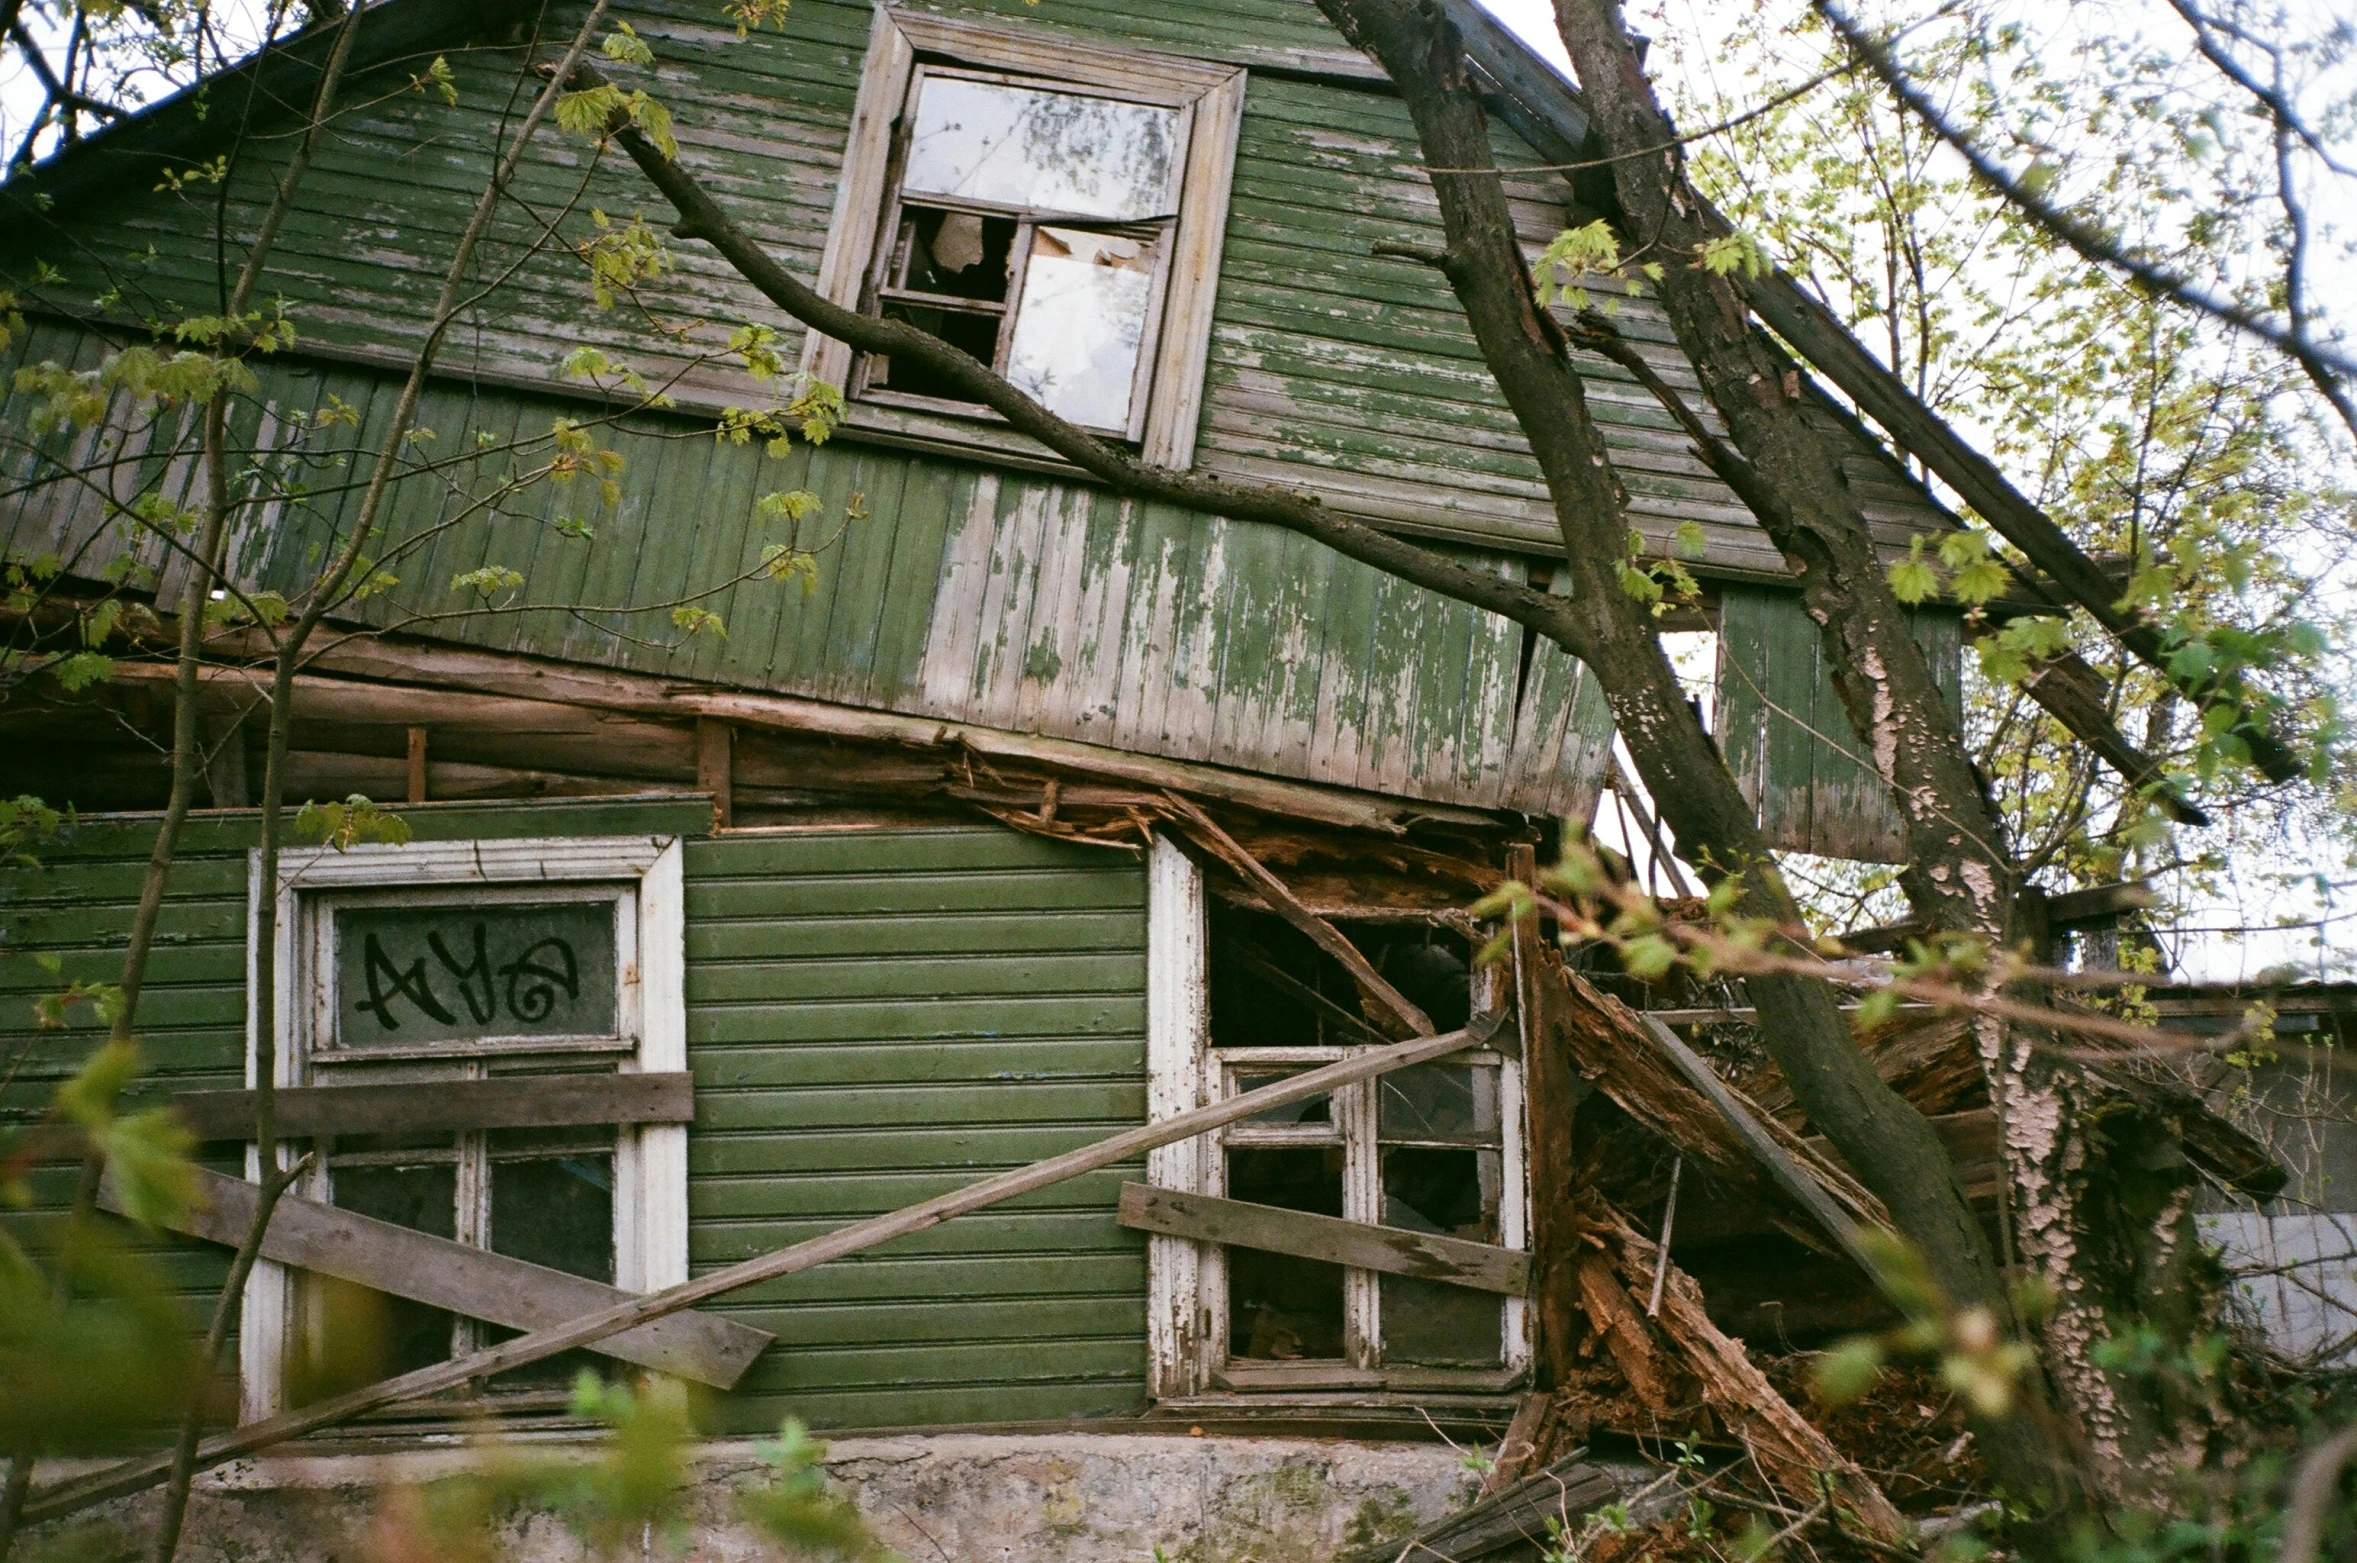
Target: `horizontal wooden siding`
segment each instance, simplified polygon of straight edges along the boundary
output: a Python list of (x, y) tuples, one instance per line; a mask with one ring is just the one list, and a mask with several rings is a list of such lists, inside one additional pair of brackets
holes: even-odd
[[(1145, 885), (1138, 857), (982, 828), (732, 836), (688, 846), (688, 1028), (698, 1107), (690, 1142), (691, 1263), (699, 1273), (1089, 1142), (1145, 1119)], [(1109, 1169), (853, 1258), (723, 1299), (716, 1309), (779, 1336), (721, 1408), (732, 1431), (772, 1431), (787, 1414), (818, 1426), (863, 1427), (1059, 1418), (1135, 1408), (1145, 1393), (1144, 1244), (1115, 1221), (1118, 1186), (1137, 1166)]]

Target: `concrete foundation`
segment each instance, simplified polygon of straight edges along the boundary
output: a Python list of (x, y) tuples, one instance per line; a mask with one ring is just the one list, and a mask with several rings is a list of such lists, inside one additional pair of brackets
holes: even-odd
[[(854, 1496), (878, 1534), (911, 1563), (1152, 1563), (1156, 1552), (1173, 1563), (1323, 1563), (1347, 1548), (1398, 1536), (1470, 1499), (1479, 1479), (1443, 1444), (1374, 1444), (1325, 1439), (1058, 1434), (852, 1436), (830, 1442), (827, 1467), (839, 1490)], [(392, 1496), (471, 1469), (477, 1457), (460, 1447), (290, 1456), (229, 1465), (200, 1479), (179, 1556), (186, 1563), (395, 1563), (371, 1535)], [(768, 1473), (747, 1442), (715, 1442), (702, 1447), (683, 1551), (656, 1539), (623, 1555), (730, 1563), (783, 1556), (734, 1516), (733, 1492)], [(503, 1563), (572, 1563), (598, 1555), (550, 1514), (522, 1514), (499, 1525), (495, 1555)], [(146, 1534), (153, 1493), (96, 1512), (73, 1527), (91, 1534), (71, 1538), (52, 1526), (45, 1537), (73, 1555)]]

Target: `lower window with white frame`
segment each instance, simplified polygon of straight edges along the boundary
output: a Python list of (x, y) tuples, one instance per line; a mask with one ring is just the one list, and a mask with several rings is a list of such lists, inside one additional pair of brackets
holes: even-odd
[[(1504, 1390), (1528, 1368), (1527, 1313), (1520, 1297), (1266, 1249), (1156, 1237), (1156, 1317), (1191, 1320), (1193, 1325), (1156, 1329), (1156, 1391), (1164, 1396), (1214, 1390)], [(1503, 1050), (1471, 1050), (1258, 1115), (1175, 1149), (1150, 1165), (1155, 1183), (1217, 1198), (1515, 1249), (1527, 1247), (1518, 1060)], [(1168, 845), (1157, 849), (1157, 939), (1187, 943), (1166, 921), (1194, 917), (1201, 1003), (1189, 1012), (1168, 972), (1154, 1024), (1158, 1114), (1237, 1095), (1393, 1040), (1366, 1023), (1350, 976), (1298, 932), (1274, 916), (1202, 895), (1200, 875)], [(1459, 932), (1436, 924), (1405, 921), (1344, 926), (1355, 944), (1444, 1030), (1465, 1025), (1487, 980)]]
[[(680, 855), (675, 839), (633, 837), (375, 846), (285, 856), (278, 906), (276, 1068), (281, 1086), (400, 1085), (684, 1069)], [(685, 1126), (654, 1124), (463, 1128), (321, 1135), (296, 1195), (422, 1233), (637, 1292), (686, 1279)], [(265, 1263), (249, 1286), (243, 1319), (244, 1413), (249, 1420), (486, 1346), (518, 1332), (356, 1284)], [(411, 1416), (560, 1410), (582, 1354), (525, 1366), (446, 1400), (403, 1409)]]

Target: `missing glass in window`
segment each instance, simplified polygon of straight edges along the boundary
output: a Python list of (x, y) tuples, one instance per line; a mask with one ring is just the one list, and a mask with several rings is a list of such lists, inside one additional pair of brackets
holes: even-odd
[[(1179, 204), (1189, 110), (1079, 92), (1011, 77), (923, 64), (913, 71), (866, 306), (871, 313), (902, 321), (967, 353), (1070, 422), (1124, 439), (1141, 436)], [(921, 364), (870, 354), (856, 367), (856, 394), (973, 411), (946, 379)]]

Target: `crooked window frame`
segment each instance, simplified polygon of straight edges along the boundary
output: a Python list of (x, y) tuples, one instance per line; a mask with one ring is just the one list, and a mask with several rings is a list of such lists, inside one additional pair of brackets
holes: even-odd
[[(1535, 1356), (1528, 1302), (1523, 1297), (1499, 1297), (1501, 1364), (1496, 1368), (1386, 1364), (1381, 1357), (1381, 1275), (1349, 1268), (1344, 1283), (1345, 1356), (1342, 1360), (1268, 1361), (1232, 1357), (1225, 1248), (1217, 1243), (1154, 1234), (1149, 1239), (1149, 1394), (1178, 1401), (1209, 1393), (1505, 1391), (1527, 1377)], [(1258, 1073), (1310, 1068), (1366, 1049), (1355, 1045), (1215, 1049), (1210, 1034), (1210, 929), (1202, 870), (1183, 850), (1158, 834), (1149, 859), (1148, 1118), (1157, 1121), (1233, 1095), (1231, 1077), (1239, 1067)], [(1332, 1128), (1247, 1123), (1148, 1152), (1146, 1182), (1157, 1188), (1215, 1196), (1224, 1194), (1227, 1145), (1343, 1143), (1344, 1218), (1381, 1224), (1384, 1194), (1378, 1113), (1379, 1080), (1339, 1089), (1332, 1098)], [(1511, 1045), (1453, 1055), (1441, 1063), (1497, 1070), (1500, 1186), (1497, 1246), (1526, 1252), (1530, 1246), (1528, 1173), (1521, 1059)], [(1506, 1002), (1505, 984), (1495, 966), (1475, 969), (1476, 1009)]]
[[(603, 1060), (623, 1074), (685, 1071), (683, 857), (677, 837), (625, 836), (434, 842), (284, 852), (275, 918), (276, 1022), (268, 1050), (279, 1086), (362, 1082), (391, 1069), (472, 1079), (497, 1062), (546, 1061), (560, 1069)], [(335, 912), (349, 906), (542, 903), (585, 900), (615, 902), (616, 1023), (610, 1035), (490, 1037), (384, 1048), (334, 1048), (333, 968)], [(688, 1280), (687, 1125), (646, 1123), (585, 1131), (584, 1137), (611, 1135), (612, 1286), (633, 1293), (659, 1290)], [(285, 1410), (291, 1351), (309, 1327), (295, 1273), (285, 1265), (258, 1260), (241, 1302), (241, 1421), (252, 1422)], [(483, 1130), (454, 1135), (463, 1207), (470, 1164), (477, 1169), (475, 1205), (488, 1206), (490, 1148)], [(260, 903), (259, 851), (249, 861), (249, 993), (258, 990), (259, 942), (273, 925)], [(543, 1409), (532, 1396), (517, 1394), (449, 1407), (451, 1412)], [(292, 1192), (329, 1203), (331, 1174), (314, 1165)], [(259, 1049), (254, 1006), (248, 1001), (247, 1087), (253, 1088)], [(471, 1340), (487, 1326), (463, 1319), (458, 1330)], [(258, 1151), (248, 1144), (247, 1175), (259, 1178)], [(299, 1148), (281, 1145), (281, 1164), (291, 1163)]]
[[(1242, 67), (1159, 52), (1078, 43), (1041, 32), (935, 17), (879, 5), (874, 19), (817, 289), (838, 305), (874, 315), (880, 306), (879, 286), (898, 238), (902, 128), (925, 71), (1179, 110), (1183, 143), (1177, 201), (1149, 302), (1127, 430), (1100, 432), (1134, 441), (1149, 464), (1183, 468), (1191, 463), (1201, 414), (1203, 378), (1246, 79)], [(802, 372), (847, 391), (847, 420), (856, 428), (1063, 466), (1062, 460), (981, 407), (866, 387), (865, 361), (846, 344), (813, 331), (805, 335)], [(1021, 275), (1011, 276), (1006, 307), (1011, 318), (1019, 304)], [(1142, 225), (1089, 221), (1068, 225), (1114, 231)], [(1014, 331), (1001, 327), (1000, 358)], [(959, 205), (922, 196), (919, 205)]]

